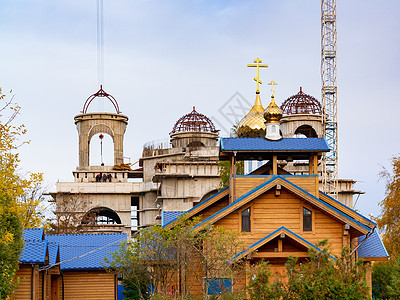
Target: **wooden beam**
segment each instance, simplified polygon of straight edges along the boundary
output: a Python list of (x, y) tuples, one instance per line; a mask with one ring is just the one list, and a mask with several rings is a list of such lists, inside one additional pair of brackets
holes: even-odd
[(309, 256), (308, 252), (256, 252), (252, 254), (252, 258), (283, 258), (291, 256), (296, 257), (309, 257)]
[(308, 163), (309, 167), (309, 175), (313, 175), (314, 174), (313, 171), (314, 171), (313, 164), (313, 158), (311, 154), (309, 157), (309, 165)]
[(272, 161), (273, 169), (273, 174), (271, 175), (278, 175), (278, 168), (277, 159), (277, 155), (273, 155), (273, 163)]
[(314, 175), (318, 175), (318, 157), (315, 153), (313, 156), (313, 163), (314, 171)]
[(278, 252), (282, 252), (283, 250), (283, 240), (279, 238), (278, 241)]

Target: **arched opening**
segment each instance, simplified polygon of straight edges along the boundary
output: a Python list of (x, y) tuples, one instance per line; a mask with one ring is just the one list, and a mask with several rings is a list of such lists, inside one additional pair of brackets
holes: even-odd
[(187, 146), (187, 147), (196, 148), (201, 147), (205, 147), (205, 146), (202, 142), (198, 141), (194, 141), (190, 142)]
[(93, 135), (89, 142), (89, 166), (100, 166), (103, 164), (107, 166), (114, 166), (114, 143), (112, 138), (109, 134), (98, 133)]
[(316, 131), (309, 125), (302, 125), (296, 129), (295, 134), (294, 132), (295, 137), (303, 137), (300, 135), (302, 135), (308, 138), (316, 138), (318, 137)]
[(113, 210), (109, 208), (105, 207), (98, 207), (90, 210), (84, 217), (82, 221), (82, 224), (100, 225), (121, 224), (121, 222), (120, 218), (117, 213)]

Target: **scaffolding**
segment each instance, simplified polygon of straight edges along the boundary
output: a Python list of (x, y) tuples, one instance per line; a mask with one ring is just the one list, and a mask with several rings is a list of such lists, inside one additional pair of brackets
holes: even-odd
[(323, 188), (324, 192), (337, 199), (338, 187), (338, 134), (337, 111), (337, 58), (336, 59), (337, 45), (336, 16), (336, 0), (321, 0), (321, 75), (322, 85), (321, 94), (323, 110), (323, 123), (324, 135), (331, 151), (323, 155)]

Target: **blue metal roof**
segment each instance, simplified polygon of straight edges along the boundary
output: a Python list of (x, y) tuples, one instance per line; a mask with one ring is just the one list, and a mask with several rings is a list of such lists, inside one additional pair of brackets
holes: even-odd
[(186, 211), (164, 211), (163, 209), (162, 213), (161, 218), (162, 216), (161, 225), (164, 226), (174, 221), (180, 217)]
[(57, 256), (59, 252), (59, 244), (56, 242), (50, 242), (48, 243), (49, 259), (49, 263), (50, 265), (54, 265), (57, 261)]
[[(375, 230), (369, 238), (359, 247), (358, 251), (358, 255), (360, 258), (375, 257), (389, 257), (388, 253), (382, 241), (378, 231), (376, 228)], [(361, 236), (363, 237), (358, 237), (358, 243), (361, 243), (365, 238), (365, 236)]]
[(322, 152), (326, 152), (330, 150), (328, 144), (324, 138), (284, 138), (278, 141), (271, 141), (264, 138), (221, 138), (220, 141), (221, 147), (221, 151), (289, 151), (295, 151), (299, 152), (303, 151)]
[(122, 242), (127, 240), (127, 235), (122, 233), (116, 233), (112, 234), (75, 234), (45, 235), (45, 239), (53, 243), (59, 243), (60, 258), (62, 270), (69, 269), (96, 269), (103, 268), (104, 260), (105, 257), (111, 259), (110, 252), (113, 252), (119, 249), (119, 244)]
[(30, 240), (26, 241), (24, 246), (23, 251), (19, 259), (20, 263), (31, 263), (44, 264), (45, 262), (46, 255), (48, 242), (46, 240), (40, 241), (37, 240), (29, 241)]
[[(224, 188), (215, 194), (211, 196), (205, 200), (188, 210), (181, 213), (189, 213), (193, 210), (198, 208), (202, 206), (206, 203), (220, 194), (229, 188), (230, 187), (226, 187)], [(173, 219), (168, 222), (162, 222), (163, 225), (162, 226), (164, 227), (169, 224), (176, 220), (174, 219)]]
[(44, 238), (44, 230), (41, 228), (32, 228), (30, 229), (25, 229), (23, 235), (23, 239), (26, 241), (42, 241)]

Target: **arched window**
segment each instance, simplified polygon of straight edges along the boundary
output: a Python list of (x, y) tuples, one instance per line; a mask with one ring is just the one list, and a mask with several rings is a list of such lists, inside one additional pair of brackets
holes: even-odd
[(90, 210), (85, 216), (82, 221), (82, 224), (96, 224), (100, 225), (100, 224), (104, 225), (115, 224), (121, 224), (121, 221), (117, 213), (111, 209), (110, 209), (106, 207), (98, 207)]
[(298, 127), (295, 132), (294, 135), (303, 135), (308, 138), (316, 138), (318, 137), (316, 132), (313, 127), (312, 127), (309, 125), (303, 125), (299, 127)]

